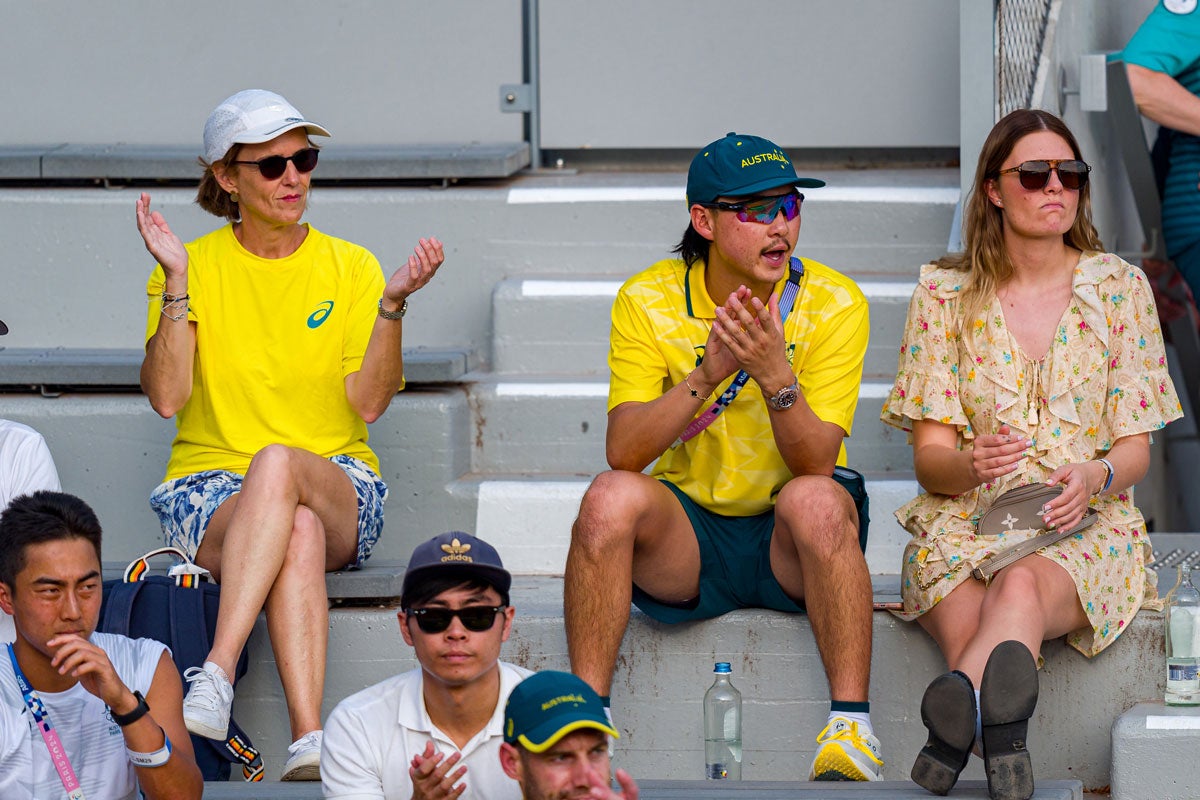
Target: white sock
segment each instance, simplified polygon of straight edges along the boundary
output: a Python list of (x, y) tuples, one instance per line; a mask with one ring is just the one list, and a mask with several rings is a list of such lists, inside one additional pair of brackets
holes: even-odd
[(980, 710), (980, 692), (977, 688), (974, 692), (976, 703), (976, 722), (975, 733), (976, 739), (981, 745), (982, 741), (981, 711)]
[(841, 717), (854, 722), (858, 722), (860, 733), (873, 733), (869, 712), (831, 711), (827, 719), (827, 724), (837, 717)]

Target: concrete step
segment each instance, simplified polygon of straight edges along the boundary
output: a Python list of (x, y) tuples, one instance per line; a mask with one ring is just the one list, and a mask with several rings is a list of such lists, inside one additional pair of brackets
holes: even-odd
[[(55, 397), (0, 394), (0, 417), (28, 424), (43, 434), (55, 459), (63, 489), (83, 497), (95, 508), (105, 532), (104, 561), (126, 562), (161, 544), (160, 525), (148, 505), (147, 496), (162, 480), (175, 430), (173, 421), (160, 419), (142, 394), (70, 393)], [(475, 434), (465, 392), (459, 388), (443, 389), (416, 388), (401, 392), (381, 419), (370, 427), (370, 443), (381, 460), (382, 476), (390, 488), (384, 533), (374, 552), (375, 558), (406, 561), (414, 545), (434, 534), (451, 529), (470, 529), (476, 512), (473, 502), (466, 504), (463, 497), (447, 490), (469, 467), (469, 445)]]
[[(448, 188), (316, 186), (306, 219), (322, 231), (362, 244), (377, 255), (389, 274), (411, 251), (420, 236), (437, 235), (447, 244), (447, 263), (437, 278), (411, 301), (405, 329), (405, 346), (463, 349), (486, 358), (490, 352), (492, 287), (509, 276), (601, 275), (621, 280), (669, 253), (685, 228), (684, 173), (602, 173), (520, 175), (491, 184), (457, 185)], [(0, 217), (8, 222), (0, 273), (4, 275), (7, 346), (27, 348), (75, 347), (134, 348), (142, 346), (146, 312), (144, 286), (154, 265), (136, 231), (132, 211), (141, 187), (0, 188)], [(851, 274), (893, 274), (907, 281), (919, 264), (944, 252), (958, 186), (957, 172), (949, 169), (912, 170), (829, 170), (829, 188), (809, 192), (801, 238), (801, 252)], [(163, 213), (186, 242), (218, 227), (218, 221), (195, 206), (193, 188), (153, 188), (152, 205)], [(47, 299), (45, 275), (53, 275), (58, 292), (52, 304)]]
[[(606, 378), (571, 379), (554, 376), (519, 375), (515, 376), (478, 373), (469, 376), (472, 408), (479, 434), (472, 459), (473, 472), (482, 473), (522, 473), (532, 475), (571, 473), (594, 474), (607, 468), (605, 442), (608, 387)], [(846, 445), (850, 465), (864, 472), (909, 472), (912, 468), (912, 457), (906, 434), (878, 421), (883, 402), (892, 383), (868, 380), (861, 385), (853, 432)]]
[[(699, 623), (671, 627), (659, 625), (635, 610), (623, 643), (612, 694), (615, 719), (623, 734), (616, 746), (616, 762), (642, 780), (693, 779), (702, 774), (701, 701), (715, 660), (733, 661), (733, 681), (744, 697), (745, 780), (803, 781), (828, 710), (828, 689), (807, 616), (748, 609)], [(1039, 704), (1028, 735), (1038, 781), (1077, 779), (1089, 790), (1109, 785), (1112, 721), (1138, 701), (1160, 697), (1163, 690), (1162, 614), (1143, 611), (1115, 645), (1098, 658), (1088, 661), (1058, 640), (1045, 644)], [(901, 622), (884, 611), (873, 615), (872, 720), (883, 745), (885, 780), (906, 781), (913, 759), (926, 739), (918, 708), (926, 684), (946, 667), (934, 643), (917, 625)], [(341, 698), (416, 664), (399, 636), (394, 606), (364, 608), (337, 608), (331, 612), (329, 657), (323, 714), (327, 715)], [(569, 667), (561, 613), (561, 578), (517, 576), (511, 595), (517, 612), (513, 633), (501, 657), (535, 670)], [(262, 619), (252, 635), (250, 671), (239, 685), (233, 713), (265, 755), (268, 780), (276, 780), (286, 757), (287, 718)], [(982, 764), (974, 758), (964, 774), (966, 781), (983, 779)]]
[[(551, 374), (606, 377), (611, 306), (622, 281), (597, 278), (565, 276), (561, 278), (511, 278), (498, 283), (493, 293), (492, 369), (495, 373), (516, 375)], [(918, 273), (914, 265), (910, 280), (859, 279), (859, 285), (870, 303), (871, 334), (863, 369), (866, 375), (893, 376), (908, 305)]]
[[(476, 510), (473, 532), (498, 548), (508, 568), (517, 573), (535, 575), (562, 575), (569, 544), (569, 534), (590, 477), (561, 476), (517, 477), (507, 479), (497, 476), (484, 478), (468, 477), (458, 482), (453, 492), (474, 498)], [(898, 574), (901, 554), (910, 536), (894, 519), (894, 510), (915, 496), (919, 486), (910, 478), (875, 477), (867, 474), (871, 521), (866, 556), (868, 567), (873, 574)]]
[(1200, 761), (1194, 757), (1200, 745), (1200, 707), (1166, 706), (1161, 701), (1138, 704), (1120, 716), (1112, 726), (1112, 800), (1135, 800), (1151, 797), (1161, 800), (1190, 800), (1200, 794)]

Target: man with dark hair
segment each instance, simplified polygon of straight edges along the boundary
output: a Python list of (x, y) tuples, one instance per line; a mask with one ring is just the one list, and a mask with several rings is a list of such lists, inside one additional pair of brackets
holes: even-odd
[(606, 710), (597, 694), (581, 678), (566, 672), (544, 671), (527, 678), (511, 692), (505, 710), (504, 742), (500, 750), (500, 761), (505, 773), (520, 784), (523, 800), (554, 800), (565, 797), (598, 798), (605, 800), (637, 800), (640, 790), (625, 770), (617, 770), (615, 777), (622, 790), (619, 794), (611, 788), (609, 736), (620, 736), (607, 719)]
[(76, 496), (43, 490), (14, 500), (0, 516), (0, 607), (13, 616), (17, 636), (0, 662), (0, 798), (91, 797), (132, 798), (139, 790), (150, 800), (202, 797), (203, 783), (182, 718), (182, 685), (168, 649), (159, 642), (95, 632), (101, 607), (100, 526), (91, 508)]
[(809, 778), (820, 780), (879, 780), (882, 762), (870, 722), (868, 696), (872, 623), (872, 589), (861, 547), (865, 543), (866, 499), (861, 476), (847, 469), (843, 440), (851, 432), (869, 331), (867, 301), (854, 282), (821, 263), (792, 257), (799, 231), (803, 188), (824, 186), (824, 181), (799, 177), (786, 153), (765, 139), (731, 133), (697, 152), (687, 175), (689, 226), (676, 250), (683, 258), (662, 260), (625, 282), (612, 310), (607, 457), (612, 470), (598, 475), (585, 494), (572, 533), (564, 584), (564, 612), (571, 665), (606, 701), (631, 604), (664, 623), (710, 618), (744, 606), (808, 612), (833, 699)]
[(501, 770), (498, 755), (501, 742), (504, 703), (510, 692), (530, 671), (499, 660), (501, 645), (510, 635), (515, 610), (509, 605), (510, 576), (493, 546), (467, 533), (449, 531), (423, 543), (414, 550), (405, 574), (398, 618), (403, 640), (414, 649), (418, 668), (383, 681), (341, 701), (327, 719), (320, 767), (324, 797), (387, 800), (432, 800), (436, 798), (519, 799), (519, 786)]

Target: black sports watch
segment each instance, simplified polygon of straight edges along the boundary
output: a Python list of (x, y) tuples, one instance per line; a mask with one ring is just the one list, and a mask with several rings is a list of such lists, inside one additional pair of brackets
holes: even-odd
[(797, 378), (792, 384), (781, 389), (773, 395), (769, 396), (765, 398), (768, 405), (772, 410), (781, 411), (792, 407), (796, 402), (799, 395)]
[(114, 711), (110, 707), (109, 711), (112, 719), (119, 727), (125, 727), (135, 722), (148, 713), (150, 709), (144, 697), (141, 692), (136, 690), (132, 692), (138, 702), (137, 706), (132, 710), (125, 714), (120, 714)]

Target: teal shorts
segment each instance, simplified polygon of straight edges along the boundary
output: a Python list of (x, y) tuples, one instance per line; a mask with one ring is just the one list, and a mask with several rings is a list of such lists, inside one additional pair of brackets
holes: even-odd
[[(793, 613), (804, 612), (804, 604), (789, 598), (776, 579), (770, 566), (770, 541), (775, 525), (774, 509), (753, 516), (733, 517), (720, 515), (703, 508), (670, 482), (661, 481), (677, 497), (692, 525), (699, 547), (701, 564), (698, 596), (689, 602), (664, 604), (633, 585), (633, 602), (640, 610), (657, 621), (669, 624), (713, 618), (740, 608), (764, 608)], [(855, 473), (859, 486), (853, 489), (839, 477), (835, 477), (851, 494), (859, 510), (860, 546), (865, 547), (867, 513), (865, 491), (860, 494), (862, 478)]]

